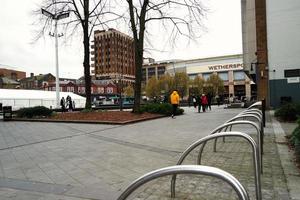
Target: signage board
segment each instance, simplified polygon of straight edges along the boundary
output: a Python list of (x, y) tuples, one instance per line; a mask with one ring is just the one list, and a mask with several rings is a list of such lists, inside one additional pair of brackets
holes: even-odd
[(287, 78), (287, 83), (299, 83), (300, 81), (300, 77), (291, 77)]

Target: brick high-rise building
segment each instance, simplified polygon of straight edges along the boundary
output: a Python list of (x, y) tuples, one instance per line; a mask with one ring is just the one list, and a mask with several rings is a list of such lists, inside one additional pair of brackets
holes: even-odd
[(114, 29), (110, 29), (106, 31), (104, 30), (98, 30), (94, 32), (94, 43), (92, 46), (92, 67), (95, 69), (91, 71), (97, 80), (111, 80), (115, 82), (122, 80), (123, 83), (134, 83), (135, 79), (135, 74), (134, 51), (134, 42), (133, 38)]

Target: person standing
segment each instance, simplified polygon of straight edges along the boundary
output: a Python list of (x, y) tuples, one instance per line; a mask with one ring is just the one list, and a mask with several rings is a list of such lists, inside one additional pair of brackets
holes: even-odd
[(203, 112), (207, 112), (205, 110), (208, 103), (207, 96), (206, 98), (205, 94), (202, 94), (201, 100), (202, 110)]
[(198, 107), (198, 113), (200, 113), (201, 109), (201, 103), (202, 105), (201, 98), (198, 94), (196, 98)]
[(65, 113), (65, 100), (63, 96), (60, 101), (60, 105), (63, 113), (64, 111)]
[(177, 90), (174, 90), (170, 96), (170, 98), (173, 110), (172, 108), (172, 118), (175, 118), (177, 108), (179, 104), (179, 95)]
[(220, 105), (220, 96), (217, 94), (215, 98), (216, 98), (217, 104), (219, 107)]
[(193, 94), (192, 99), (194, 108), (196, 109), (197, 105), (197, 100), (195, 96)]
[(208, 109), (211, 110), (211, 107), (212, 95), (213, 94), (209, 93), (207, 95), (207, 100), (208, 104), (206, 105), (208, 105)]

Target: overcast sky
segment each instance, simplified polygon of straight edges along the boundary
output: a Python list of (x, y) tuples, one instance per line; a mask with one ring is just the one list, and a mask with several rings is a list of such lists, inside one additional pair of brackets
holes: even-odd
[[(28, 77), (31, 72), (35, 74), (46, 73), (51, 73), (55, 76), (55, 59), (54, 38), (47, 36), (32, 45), (34, 28), (32, 24), (35, 20), (31, 13), (41, 2), (41, 0), (25, 0), (19, 1), (5, 0), (1, 0), (0, 13), (0, 69), (3, 65), (18, 70), (25, 71)], [(206, 31), (202, 33), (202, 37), (195, 42), (188, 43), (184, 40), (178, 41), (178, 45), (174, 48), (161, 46), (159, 40), (152, 42), (153, 47), (161, 51), (152, 51), (144, 56), (150, 56), (156, 60), (183, 59), (206, 58), (204, 57), (218, 56), (242, 53), (241, 9), (240, 0), (205, 0), (205, 6), (209, 8), (205, 23), (206, 27)], [(60, 77), (71, 78), (78, 78), (83, 75), (83, 47), (82, 42), (78, 37), (67, 44), (59, 44), (59, 65)], [(119, 30), (126, 33), (129, 30)]]

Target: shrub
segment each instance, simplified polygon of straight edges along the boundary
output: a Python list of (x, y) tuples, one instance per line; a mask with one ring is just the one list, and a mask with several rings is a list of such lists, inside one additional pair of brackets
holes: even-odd
[(87, 109), (84, 109), (79, 112), (86, 113), (92, 112), (95, 111), (91, 108)]
[(292, 133), (290, 140), (291, 144), (291, 145), (295, 147), (295, 151), (298, 162), (300, 159), (300, 119), (299, 117), (297, 121), (298, 125)]
[(286, 104), (281, 107), (275, 111), (275, 117), (277, 117), (282, 120), (285, 121), (295, 121), (297, 119), (297, 115), (299, 115), (300, 113), (298, 112), (297, 114), (297, 105), (295, 104), (289, 103), (287, 104)]
[[(142, 112), (156, 113), (166, 115), (171, 115), (172, 113), (172, 105), (167, 103), (151, 103), (143, 105), (142, 105), (139, 111), (139, 112), (143, 113)], [(183, 114), (184, 110), (180, 108), (177, 108), (176, 113), (178, 115), (179, 115)]]
[(43, 106), (35, 106), (37, 107), (23, 108), (17, 111), (17, 113), (16, 113), (18, 117), (27, 118), (40, 117), (44, 117), (44, 116), (46, 117), (51, 116), (52, 112), (53, 111)]

